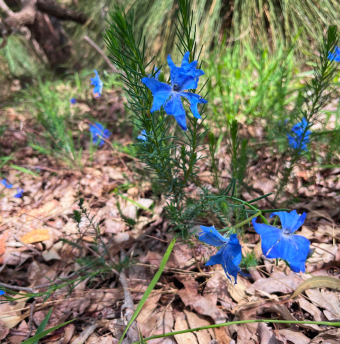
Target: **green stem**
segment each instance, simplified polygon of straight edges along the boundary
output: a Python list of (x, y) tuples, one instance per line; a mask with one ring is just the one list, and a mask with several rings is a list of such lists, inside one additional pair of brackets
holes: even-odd
[[(336, 322), (314, 321), (295, 321), (283, 320), (263, 319), (258, 319), (254, 320), (250, 320), (236, 321), (217, 324), (189, 329), (167, 333), (159, 335), (152, 336), (144, 339), (145, 342), (149, 340), (154, 339), (172, 336), (186, 333), (198, 331), (213, 328), (218, 328), (220, 327), (234, 325), (250, 323), (269, 323), (292, 324), (311, 324), (331, 326), (336, 326), (340, 327), (340, 322)], [(131, 344), (141, 344), (143, 341), (138, 341)]]

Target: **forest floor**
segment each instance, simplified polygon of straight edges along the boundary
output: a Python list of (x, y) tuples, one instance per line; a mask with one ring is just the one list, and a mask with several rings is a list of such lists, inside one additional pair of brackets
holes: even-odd
[[(134, 157), (111, 148), (107, 143), (97, 151), (91, 160), (84, 152), (85, 168), (72, 168), (51, 157), (39, 154), (27, 145), (25, 134), (30, 125), (30, 119), (12, 109), (2, 110), (1, 117), (6, 118), (8, 127), (1, 140), (8, 156), (13, 153), (12, 160), (0, 170), (13, 185), (12, 190), (0, 185), (0, 287), (6, 291), (6, 296), (0, 296), (0, 343), (18, 344), (34, 334), (52, 306), (52, 313), (46, 329), (72, 319), (77, 319), (42, 339), (40, 343), (117, 343), (126, 326), (125, 309), (130, 294), (135, 308), (157, 270), (174, 233), (162, 213), (166, 199), (153, 193), (151, 181), (137, 173), (144, 166)], [(294, 170), (294, 176), (287, 188), (283, 200), (293, 199), (298, 201), (288, 207), (309, 214), (299, 233), (309, 239), (314, 252), (306, 263), (306, 273), (294, 273), (281, 261), (277, 266), (274, 260), (266, 259), (261, 253), (258, 236), (251, 225), (244, 226), (244, 235), (240, 238), (243, 254), (253, 249), (260, 264), (249, 271), (250, 277), (238, 276), (235, 286), (229, 281), (220, 265), (205, 267), (205, 263), (215, 251), (193, 236), (190, 242), (177, 241), (162, 275), (137, 318), (137, 324), (144, 338), (159, 334), (231, 321), (251, 319), (264, 319), (340, 321), (340, 291), (320, 287), (307, 289), (293, 299), (284, 302), (303, 281), (313, 276), (331, 276), (339, 278), (340, 244), (340, 168), (325, 169), (313, 168), (306, 161)], [(249, 344), (284, 343), (304, 344), (311, 343), (340, 343), (340, 330), (330, 326), (252, 323), (223, 327), (151, 340), (147, 343)], [(264, 144), (259, 150), (256, 160), (249, 162), (248, 184), (253, 186), (253, 190), (243, 190), (240, 195), (246, 200), (273, 192), (276, 184), (271, 172), (279, 163)], [(109, 116), (123, 107), (111, 102), (108, 107), (101, 104), (91, 110), (94, 117)], [(223, 146), (217, 153), (218, 164), (226, 181), (231, 180), (227, 170), (229, 158)], [(208, 188), (212, 178), (208, 163), (201, 162), (199, 177)], [(123, 132), (115, 132), (111, 138), (123, 146), (134, 140)], [(192, 232), (197, 234), (200, 225), (218, 225), (212, 217), (193, 224)], [(268, 201), (262, 200), (257, 203), (260, 209), (272, 208), (272, 197)], [(116, 274), (125, 275), (128, 287), (123, 289)], [(196, 185), (188, 185), (187, 192), (195, 197), (198, 191)], [(17, 186), (25, 190), (22, 198), (13, 198)], [(15, 170), (11, 165), (20, 166), (32, 172)], [(252, 135), (256, 135), (256, 129), (244, 127)], [(15, 147), (11, 144), (13, 136), (18, 143)], [(78, 203), (82, 197), (84, 201), (81, 210)], [(77, 219), (74, 211), (78, 211), (81, 217)]]

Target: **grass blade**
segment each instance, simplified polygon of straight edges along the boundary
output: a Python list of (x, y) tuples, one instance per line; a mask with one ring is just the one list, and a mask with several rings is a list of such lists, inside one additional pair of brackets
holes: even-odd
[(56, 326), (52, 328), (46, 330), (38, 334), (35, 334), (34, 336), (27, 340), (21, 343), (22, 344), (34, 344), (39, 340), (44, 337), (56, 330), (74, 321), (75, 319), (69, 321)]
[[(165, 253), (165, 254), (161, 262), (159, 269), (152, 280), (150, 284), (146, 290), (135, 311), (129, 322), (122, 335), (118, 344), (121, 344), (123, 339), (129, 328), (133, 322), (137, 317), (147, 299), (154, 288), (160, 277), (167, 262), (169, 258), (173, 248), (176, 242), (176, 238), (174, 238), (171, 242)], [(141, 343), (140, 340), (139, 343)]]

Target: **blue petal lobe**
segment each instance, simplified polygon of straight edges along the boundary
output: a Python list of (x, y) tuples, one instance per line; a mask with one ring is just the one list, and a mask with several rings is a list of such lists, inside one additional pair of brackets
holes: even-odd
[(153, 78), (149, 78), (145, 77), (141, 81), (149, 88), (153, 95), (153, 103), (150, 112), (152, 112), (160, 110), (163, 105), (164, 105), (171, 95), (172, 94), (172, 90), (171, 86), (161, 82)]
[(269, 216), (271, 217), (275, 216), (279, 216), (283, 230), (286, 230), (285, 229), (290, 231), (290, 233), (293, 233), (301, 227), (304, 222), (307, 215), (308, 214), (304, 213), (301, 215), (297, 214), (296, 210), (294, 210), (290, 212), (290, 213), (282, 211), (283, 212), (274, 212)]
[(261, 237), (261, 246), (263, 254), (267, 257), (272, 258), (279, 258), (277, 257), (269, 257), (267, 252), (271, 253), (274, 246), (281, 240), (281, 236), (282, 232), (281, 230), (275, 227), (267, 225), (268, 224), (261, 224), (256, 222), (256, 218), (255, 217), (252, 221), (255, 230)]
[(211, 227), (200, 226), (203, 232), (201, 232), (197, 235), (199, 235), (199, 240), (207, 244), (217, 247), (221, 246), (230, 241), (226, 238), (221, 235), (213, 226)]
[(189, 100), (190, 104), (190, 108), (194, 116), (195, 117), (200, 119), (201, 117), (199, 113), (197, 108), (197, 104), (200, 103), (206, 104), (207, 102), (207, 100), (206, 100), (200, 96), (200, 95), (189, 92), (180, 92), (180, 96), (184, 97)]
[(168, 115), (173, 115), (180, 126), (182, 130), (186, 131), (187, 130), (186, 121), (185, 111), (183, 107), (181, 99), (178, 93), (174, 92), (171, 98), (166, 102), (165, 109), (164, 107), (165, 111)]
[(236, 285), (237, 279), (237, 275), (240, 270), (239, 265), (241, 261), (242, 255), (241, 250), (241, 246), (238, 239), (236, 234), (232, 234), (229, 239), (229, 242), (223, 245), (223, 247), (213, 256), (209, 260), (205, 265), (210, 266), (210, 265), (221, 264), (224, 269), (227, 276), (230, 281), (232, 281), (231, 276), (233, 276)]

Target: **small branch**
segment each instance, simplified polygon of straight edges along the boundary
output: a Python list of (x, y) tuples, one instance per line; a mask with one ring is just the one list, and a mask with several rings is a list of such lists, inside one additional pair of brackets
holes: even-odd
[(4, 14), (7, 17), (12, 16), (14, 12), (11, 10), (3, 0), (0, 0), (0, 12)]
[(28, 326), (29, 330), (27, 335), (25, 339), (26, 341), (29, 337), (30, 338), (33, 328), (33, 315), (36, 302), (36, 300), (34, 300), (31, 306), (30, 313), (29, 323)]
[(62, 7), (53, 0), (37, 0), (37, 9), (42, 12), (48, 14), (61, 20), (70, 20), (83, 24), (87, 23), (90, 19), (83, 13), (79, 12), (70, 10)]
[[(129, 285), (125, 274), (125, 269), (122, 269), (120, 276), (119, 281), (123, 289), (124, 295), (124, 303), (122, 306), (122, 313), (125, 308), (125, 316), (127, 320), (127, 322), (129, 322), (133, 315), (135, 310), (134, 307), (133, 300), (129, 289)], [(129, 328), (126, 334), (126, 338), (124, 339), (122, 343), (125, 344), (131, 343), (139, 340), (139, 335), (137, 327), (136, 321), (134, 321)], [(121, 262), (125, 260), (126, 255), (124, 251), (122, 249), (121, 251), (121, 256), (120, 258)]]
[(116, 68), (112, 63), (110, 60), (100, 48), (100, 47), (87, 36), (84, 36), (83, 39), (91, 45), (103, 58), (110, 68), (114, 73), (118, 73), (117, 69)]
[(0, 282), (0, 286), (2, 286), (6, 288), (18, 291), (25, 291), (30, 293), (34, 293), (34, 292), (33, 288), (25, 287), (14, 286)]

